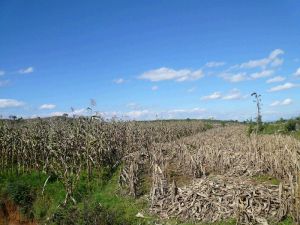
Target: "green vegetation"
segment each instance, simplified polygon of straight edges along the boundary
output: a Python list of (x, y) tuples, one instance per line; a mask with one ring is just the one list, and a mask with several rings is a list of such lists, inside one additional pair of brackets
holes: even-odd
[(266, 175), (260, 175), (258, 176), (254, 176), (253, 179), (258, 182), (261, 183), (267, 183), (275, 185), (279, 185), (280, 184), (280, 180), (277, 179), (273, 177)]
[(19, 176), (15, 173), (7, 175), (0, 175), (1, 183), (1, 201), (10, 201), (19, 206), (22, 214), (28, 218), (33, 218), (40, 223), (45, 222), (49, 217), (52, 224), (139, 224), (143, 224), (149, 221), (153, 221), (152, 217), (140, 218), (136, 217), (136, 214), (143, 211), (147, 206), (145, 201), (141, 199), (136, 200), (129, 197), (122, 196), (119, 192), (118, 178), (119, 176), (119, 168), (109, 178), (106, 171), (99, 173), (94, 173), (93, 177), (88, 182), (88, 175), (82, 174), (78, 183), (74, 191), (74, 197), (76, 204), (70, 201), (66, 205), (63, 204), (66, 193), (63, 184), (57, 179), (49, 180), (45, 188), (44, 193), (42, 193), (43, 188), (47, 175), (35, 172), (23, 174)]
[[(279, 121), (265, 123), (261, 125), (259, 131), (258, 129), (258, 133), (263, 134), (287, 134), (295, 136), (296, 138), (300, 138), (300, 116), (296, 118), (287, 120), (283, 119), (277, 120)], [(254, 132), (256, 132), (256, 123), (255, 123), (251, 121), (249, 122), (248, 123), (248, 127), (247, 132), (249, 135)]]

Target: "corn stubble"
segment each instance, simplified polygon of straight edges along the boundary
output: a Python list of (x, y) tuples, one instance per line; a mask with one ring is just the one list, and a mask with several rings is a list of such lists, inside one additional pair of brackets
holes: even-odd
[[(95, 171), (105, 168), (111, 170), (122, 166), (119, 182), (123, 192), (137, 198), (145, 194), (149, 200), (150, 212), (163, 218), (177, 217), (183, 220), (208, 221), (217, 221), (235, 217), (239, 223), (264, 223), (268, 220), (279, 221), (287, 216), (292, 216), (295, 222), (299, 222), (300, 172), (300, 142), (290, 136), (272, 135), (246, 135), (246, 127), (241, 125), (215, 126), (207, 131), (208, 126), (204, 122), (198, 121), (159, 121), (147, 122), (121, 121), (113, 120), (107, 121), (100, 118), (90, 118), (54, 118), (42, 120), (10, 121), (0, 121), (0, 161), (1, 173), (24, 173), (36, 170), (44, 172), (50, 176), (56, 176), (62, 181), (67, 193), (63, 204), (69, 202), (76, 203), (73, 193), (79, 179), (80, 174), (85, 172), (90, 178)], [(259, 182), (253, 178), (262, 175), (269, 175), (281, 181), (278, 185), (267, 182)], [(145, 180), (148, 180), (150, 188), (145, 191)]]
[[(146, 157), (146, 152), (142, 152), (134, 157), (145, 157), (149, 159), (144, 161), (152, 172), (152, 185), (149, 198), (151, 202), (151, 211), (165, 218), (177, 217), (183, 220), (206, 221), (204, 222), (219, 221), (235, 217), (239, 224), (265, 224), (269, 221), (277, 222), (289, 216), (293, 217), (295, 222), (299, 222), (299, 192), (300, 142), (292, 137), (277, 135), (252, 135), (248, 137), (245, 131), (246, 127), (240, 125), (214, 128), (205, 132), (187, 137), (171, 142), (154, 144)], [(281, 184), (277, 185), (268, 182), (259, 182), (254, 178), (262, 175), (267, 175), (279, 179)], [(180, 186), (176, 185), (180, 177), (189, 177), (190, 181)], [(128, 165), (138, 165), (133, 159), (127, 161)], [(138, 184), (138, 175), (134, 182)], [(175, 173), (174, 177), (169, 175)]]

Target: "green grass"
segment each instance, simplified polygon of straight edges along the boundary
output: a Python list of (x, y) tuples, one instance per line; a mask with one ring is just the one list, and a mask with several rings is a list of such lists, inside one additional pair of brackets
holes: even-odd
[(47, 175), (33, 171), (31, 172), (17, 175), (17, 173), (5, 174), (0, 175), (0, 198), (3, 202), (7, 200), (11, 201), (20, 207), (22, 214), (27, 217), (34, 218), (38, 221), (42, 220), (55, 212), (57, 207), (64, 198), (65, 194), (64, 188), (61, 182), (57, 180), (49, 181), (45, 189), (44, 195), (41, 194), (44, 183), (47, 179)]
[(294, 220), (290, 217), (289, 217), (284, 220), (278, 223), (278, 225), (291, 225), (296, 224), (292, 221)]
[[(119, 187), (118, 183), (119, 175), (119, 169), (113, 175), (109, 181), (103, 186), (96, 185), (97, 188), (93, 191), (91, 198), (92, 200), (98, 202), (111, 213), (115, 215), (116, 220), (115, 221), (116, 224), (144, 224), (153, 220), (149, 215), (145, 215), (145, 209), (148, 207), (146, 201), (142, 199), (135, 199), (128, 197), (119, 195)], [(146, 218), (137, 218), (136, 215), (139, 211), (144, 214)]]
[[(126, 196), (120, 195), (120, 188), (118, 183), (120, 168), (111, 173), (104, 169), (94, 174), (89, 181), (87, 175), (83, 173), (74, 191), (74, 197), (78, 203), (75, 205), (70, 202), (65, 206), (62, 205), (66, 193), (63, 184), (57, 179), (50, 179), (42, 196), (42, 190), (44, 183), (48, 176), (45, 174), (34, 172), (24, 174), (17, 176), (18, 174), (0, 175), (0, 197), (9, 199), (19, 205), (24, 209), (24, 213), (34, 219), (39, 223), (44, 224), (47, 218), (50, 218), (50, 224), (56, 225), (65, 224), (71, 225), (79, 224), (86, 225), (90, 224), (109, 225), (152, 225), (157, 223), (161, 224), (176, 225), (232, 225), (237, 223), (234, 219), (212, 223), (204, 223), (182, 222), (175, 219), (166, 220), (162, 221), (148, 214), (147, 213), (148, 206), (147, 201), (142, 198), (136, 199)], [(277, 185), (279, 181), (271, 177), (265, 176), (259, 176), (254, 178), (257, 182), (269, 182)], [(277, 224), (286, 225), (293, 224), (291, 217)], [(146, 218), (137, 218), (136, 215), (139, 211)]]
[[(88, 181), (87, 175), (83, 173), (74, 191), (74, 197), (78, 204), (67, 203), (66, 207), (62, 206), (66, 193), (63, 184), (57, 179), (48, 182), (42, 196), (42, 190), (44, 183), (48, 176), (45, 174), (34, 172), (23, 174), (19, 176), (15, 173), (4, 175), (0, 175), (0, 199), (10, 200), (23, 209), (24, 215), (42, 223), (48, 217), (54, 218), (54, 224), (72, 224), (67, 218), (78, 216), (79, 219), (74, 218), (74, 224), (85, 224), (84, 219), (84, 214), (87, 208), (91, 211), (98, 211), (101, 216), (105, 217), (105, 224), (145, 224), (155, 219), (145, 215), (145, 211), (148, 207), (146, 201), (142, 199), (135, 199), (128, 197), (119, 195), (119, 188), (118, 181), (120, 169), (119, 169), (111, 174), (104, 170), (97, 173)], [(137, 218), (136, 215), (139, 211), (147, 218)], [(58, 220), (65, 221), (62, 223), (58, 222)]]

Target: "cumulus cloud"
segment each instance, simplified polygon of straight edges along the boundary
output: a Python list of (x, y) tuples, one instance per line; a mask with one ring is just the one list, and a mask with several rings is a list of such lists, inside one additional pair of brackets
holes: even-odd
[(277, 76), (272, 78), (271, 78), (266, 81), (266, 83), (270, 83), (281, 82), (285, 80), (286, 78), (281, 76)]
[(165, 112), (160, 113), (159, 115), (163, 118), (171, 119), (174, 118), (203, 118), (207, 111), (207, 110), (203, 108), (195, 107), (196, 108), (186, 109), (175, 109), (169, 110)]
[(24, 103), (20, 101), (13, 99), (0, 99), (0, 108), (7, 108), (20, 107), (24, 105)]
[(49, 115), (52, 116), (61, 116), (65, 114), (69, 114), (68, 113), (62, 112), (53, 112)]
[(20, 69), (18, 72), (21, 74), (26, 74), (33, 73), (34, 72), (34, 68), (32, 67), (28, 67), (26, 68)]
[(47, 109), (47, 110), (56, 108), (56, 105), (52, 104), (44, 104), (40, 106), (39, 109)]
[(232, 89), (232, 90), (227, 93), (228, 94), (223, 94), (220, 92), (215, 92), (210, 95), (204, 96), (200, 99), (205, 100), (214, 100), (218, 99), (227, 100), (237, 100), (247, 98), (247, 95), (242, 95), (242, 93), (237, 89)]
[(224, 100), (231, 100), (242, 99), (243, 97), (241, 93), (238, 89), (234, 89), (230, 91), (229, 94), (226, 95), (221, 98)]
[(5, 75), (5, 71), (4, 70), (0, 70), (0, 76), (1, 76)]
[(220, 92), (215, 92), (210, 95), (204, 96), (200, 99), (205, 100), (213, 100), (222, 98), (222, 96)]
[(126, 116), (132, 118), (139, 118), (143, 116), (145, 116), (153, 113), (148, 110), (133, 110), (135, 111), (130, 111), (124, 114)]
[(294, 74), (296, 77), (300, 77), (300, 67), (299, 67)]
[[(202, 115), (206, 112), (206, 109), (197, 107), (189, 109), (188, 108), (182, 109), (175, 109), (160, 111), (154, 111), (146, 109), (142, 110), (135, 110), (123, 113), (121, 112), (114, 112), (114, 115), (118, 117), (124, 117), (124, 116), (130, 119), (155, 119), (160, 118), (160, 119), (181, 118), (197, 118)], [(112, 113), (104, 113), (107, 115), (112, 115)]]
[(271, 67), (277, 67), (283, 64), (284, 60), (279, 58), (276, 58), (276, 60), (275, 58), (271, 64)]
[(272, 51), (269, 56), (270, 59), (275, 59), (280, 55), (284, 54), (284, 51), (281, 49), (276, 49)]
[(264, 69), (265, 68), (269, 65), (273, 66), (274, 67), (281, 65), (283, 62), (283, 60), (279, 58), (278, 57), (283, 54), (284, 54), (284, 51), (280, 49), (276, 49), (270, 53), (268, 57), (260, 59), (255, 60), (251, 60), (247, 62), (245, 62), (239, 65), (239, 67), (243, 69), (260, 68)]
[(292, 102), (292, 99), (288, 98), (286, 99), (285, 99), (281, 101), (275, 101), (270, 104), (270, 106), (274, 107), (275, 106), (283, 106), (292, 104), (293, 100)]
[(148, 71), (139, 76), (140, 79), (151, 80), (149, 81), (155, 82), (169, 80), (174, 80), (180, 82), (186, 81), (189, 80), (196, 80), (202, 78), (204, 75), (202, 70), (201, 69), (193, 71), (188, 69), (175, 70), (170, 68), (163, 67), (158, 69)]
[(122, 78), (117, 78), (119, 79), (114, 79), (113, 82), (117, 84), (121, 84), (125, 82), (126, 81)]
[(64, 111), (53, 112), (49, 115), (52, 116), (61, 116), (65, 114), (68, 114), (70, 116), (82, 116), (87, 115), (87, 111), (88, 112), (86, 108), (82, 108), (80, 109), (75, 109), (71, 112), (62, 112)]
[(244, 72), (240, 73), (234, 74), (229, 73), (225, 73), (221, 74), (221, 77), (226, 80), (230, 82), (235, 83), (247, 80), (249, 80), (249, 79), (246, 73)]
[(212, 61), (207, 63), (206, 62), (205, 66), (211, 68), (215, 67), (219, 67), (224, 65), (227, 63), (223, 62)]
[(253, 79), (263, 78), (271, 76), (274, 72), (273, 70), (262, 70), (264, 71), (253, 73), (249, 76)]
[(297, 87), (298, 86), (300, 86), (293, 83), (288, 82), (282, 85), (279, 85), (271, 88), (267, 91), (272, 92), (280, 91), (285, 90), (286, 90)]

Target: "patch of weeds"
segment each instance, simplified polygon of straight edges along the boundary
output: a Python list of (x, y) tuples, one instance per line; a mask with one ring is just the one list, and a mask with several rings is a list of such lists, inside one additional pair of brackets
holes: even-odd
[(204, 130), (212, 129), (213, 128), (213, 124), (208, 122), (207, 121), (204, 125)]
[(18, 182), (10, 183), (7, 185), (6, 192), (9, 197), (16, 205), (20, 206), (21, 212), (25, 215), (30, 217), (31, 218), (33, 217), (32, 212), (32, 206), (36, 196), (34, 190), (32, 190), (30, 186), (21, 181)]
[(280, 180), (277, 179), (271, 176), (265, 175), (259, 175), (257, 176), (253, 176), (252, 178), (256, 181), (260, 183), (266, 183), (274, 185), (278, 185), (280, 184)]
[(33, 208), (35, 220), (36, 219), (40, 221), (43, 221), (45, 218), (50, 217), (56, 212), (57, 208), (63, 201), (65, 197), (66, 191), (65, 193), (64, 187), (62, 183), (58, 181), (51, 183), (47, 183), (43, 196), (41, 192), (39, 192), (35, 202), (34, 201)]
[(277, 224), (279, 225), (291, 225), (296, 224), (292, 221), (294, 220), (290, 217), (287, 218), (282, 221)]
[(144, 224), (145, 224), (153, 219), (145, 215), (146, 218), (137, 218), (136, 215), (138, 212), (142, 212), (147, 206), (147, 203), (142, 199), (135, 199), (118, 195), (119, 189), (118, 181), (120, 170), (117, 170), (114, 174), (109, 181), (105, 186), (95, 191), (91, 197), (92, 200), (101, 204), (113, 217), (114, 224)]

